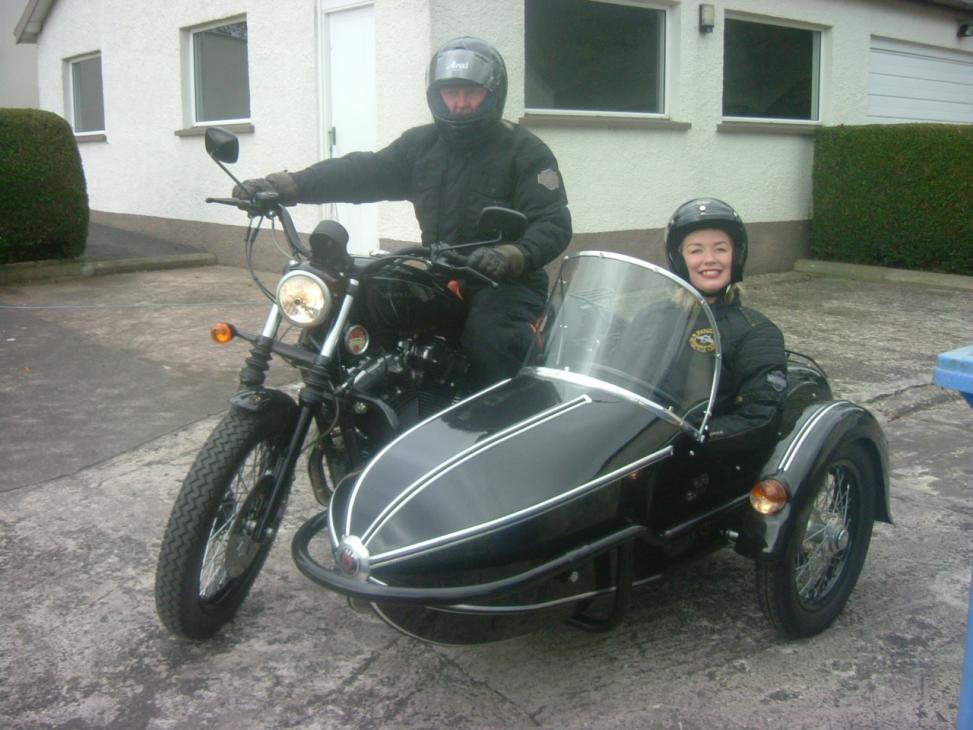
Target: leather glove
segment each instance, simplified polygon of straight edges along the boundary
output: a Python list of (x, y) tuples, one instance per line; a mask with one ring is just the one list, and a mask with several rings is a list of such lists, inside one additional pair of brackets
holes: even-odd
[(519, 246), (512, 244), (504, 244), (496, 246), (487, 246), (476, 249), (469, 257), (468, 265), (478, 271), (495, 280), (504, 280), (518, 277), (523, 273), (525, 265), (525, 258), (523, 250)]
[(233, 198), (244, 200), (251, 200), (251, 196), (259, 192), (273, 192), (278, 194), (283, 205), (293, 205), (297, 203), (297, 184), (293, 177), (286, 171), (271, 174), (264, 178), (260, 178), (245, 180), (242, 185), (235, 185), (231, 194)]

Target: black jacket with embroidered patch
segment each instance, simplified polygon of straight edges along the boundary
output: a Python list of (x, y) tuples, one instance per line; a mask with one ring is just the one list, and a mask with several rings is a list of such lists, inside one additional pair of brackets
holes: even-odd
[(780, 423), (786, 391), (786, 358), (783, 335), (777, 326), (761, 313), (736, 302), (728, 304), (712, 304), (711, 308), (720, 334), (723, 358), (717, 402), (709, 426), (708, 450), (724, 452), (746, 450), (776, 440), (776, 431)]
[(476, 222), (483, 207), (497, 205), (516, 209), (527, 216), (529, 226), (519, 242), (526, 256), (525, 277), (562, 254), (573, 231), (564, 188), (553, 153), (538, 137), (518, 125), (503, 120), (474, 144), (463, 146), (448, 142), (432, 124), (409, 129), (388, 146), (376, 152), (357, 152), (318, 163), (292, 175), (298, 187), (298, 203), (348, 202), (358, 203), (405, 199), (413, 203), (422, 234), (422, 242), (469, 243), (477, 240)]

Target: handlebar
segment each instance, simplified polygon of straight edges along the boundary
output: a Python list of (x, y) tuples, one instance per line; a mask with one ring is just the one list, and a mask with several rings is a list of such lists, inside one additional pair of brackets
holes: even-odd
[(413, 260), (427, 263), (434, 268), (444, 269), (448, 272), (477, 279), (494, 288), (500, 286), (497, 282), (479, 271), (467, 265), (468, 257), (457, 252), (455, 248), (472, 245), (467, 243), (456, 247), (442, 244), (434, 244), (430, 247), (420, 246), (406, 247), (395, 252), (381, 257), (374, 261), (370, 262), (364, 267), (363, 272), (370, 272), (403, 260)]
[(221, 198), (207, 197), (205, 200), (206, 203), (213, 203), (232, 206), (242, 210), (249, 211), (255, 206), (249, 201), (236, 198)]
[[(410, 246), (371, 262), (364, 267), (363, 274), (404, 259), (418, 260), (459, 275), (475, 279), (494, 288), (499, 286), (498, 282), (468, 265), (468, 256), (459, 253), (457, 249), (473, 246), (495, 244), (497, 240), (484, 241), (454, 245), (434, 244), (429, 247), (421, 246)], [(279, 199), (279, 194), (272, 192), (259, 192), (250, 200), (237, 198), (207, 197), (205, 202), (231, 206), (248, 213), (250, 217), (279, 218), (290, 248), (309, 260), (312, 253), (302, 244), (289, 213)]]
[(289, 213), (281, 202), (277, 193), (273, 192), (258, 192), (252, 199), (206, 197), (205, 202), (232, 206), (247, 213), (251, 218), (258, 217), (276, 218), (280, 220), (285, 236), (292, 251), (308, 259), (311, 257), (311, 251), (302, 243)]

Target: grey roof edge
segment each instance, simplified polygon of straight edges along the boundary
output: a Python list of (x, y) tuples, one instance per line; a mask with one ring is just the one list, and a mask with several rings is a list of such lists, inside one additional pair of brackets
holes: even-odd
[(973, 15), (973, 0), (912, 0), (925, 5), (931, 5), (940, 6), (957, 10), (967, 11)]
[(14, 34), (17, 44), (26, 43), (36, 43), (48, 15), (56, 0), (28, 0), (24, 10), (14, 29)]
[[(36, 43), (48, 15), (56, 0), (28, 0), (26, 7), (14, 30), (14, 34), (17, 44), (24, 43)], [(912, 0), (916, 3), (926, 5), (934, 5), (973, 13), (973, 0)]]

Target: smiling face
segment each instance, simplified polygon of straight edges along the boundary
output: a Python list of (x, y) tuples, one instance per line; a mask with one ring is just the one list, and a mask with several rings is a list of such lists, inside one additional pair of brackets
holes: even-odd
[(486, 88), (479, 85), (472, 84), (466, 85), (445, 86), (440, 89), (440, 94), (443, 101), (451, 115), (466, 115), (475, 113), (484, 100), (488, 92)]
[(719, 294), (731, 281), (733, 247), (731, 237), (725, 232), (718, 229), (704, 229), (695, 231), (687, 235), (680, 246), (680, 250), (688, 270), (690, 283), (710, 302), (714, 302)]

